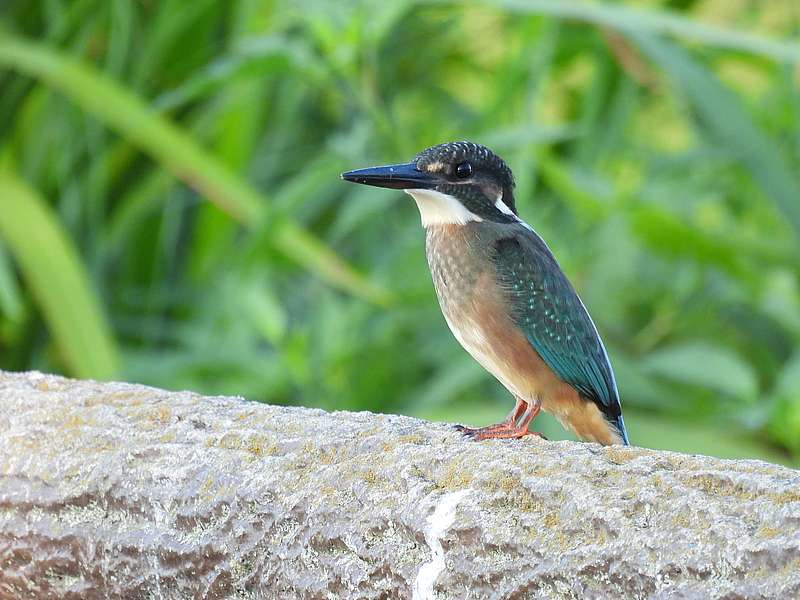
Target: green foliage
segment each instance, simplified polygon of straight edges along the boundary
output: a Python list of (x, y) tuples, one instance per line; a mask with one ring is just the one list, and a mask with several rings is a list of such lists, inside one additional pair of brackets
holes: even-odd
[(117, 349), (109, 331), (104, 312), (93, 291), (88, 277), (73, 245), (48, 207), (36, 193), (12, 175), (0, 170), (0, 235), (17, 261), (26, 283), (39, 305), (66, 367), (79, 376), (107, 378), (113, 376), (118, 368)]
[[(265, 216), (267, 204), (250, 186), (234, 175), (217, 160), (210, 156), (181, 131), (159, 116), (152, 114), (140, 100), (111, 81), (79, 63), (41, 46), (12, 38), (0, 40), (0, 62), (13, 66), (20, 71), (40, 78), (65, 93), (86, 111), (111, 127), (134, 145), (152, 156), (169, 172), (206, 196), (235, 220), (249, 227), (257, 227)], [(381, 292), (373, 289), (309, 234), (296, 226), (288, 217), (283, 217), (272, 232), (271, 242), (288, 256), (322, 276), (368, 298), (386, 300)]]
[[(437, 307), (425, 264), (418, 214), (400, 193), (348, 186), (337, 178), (344, 169), (407, 159), (425, 145), (464, 137), (491, 145), (509, 161), (517, 176), (519, 212), (546, 238), (592, 312), (612, 355), (634, 444), (721, 454), (800, 458), (800, 397), (797, 393), (800, 337), (800, 44), (787, 40), (800, 29), (790, 3), (767, 3), (745, 10), (722, 0), (634, 3), (498, 0), (478, 3), (254, 0), (138, 3), (130, 0), (57, 2), (6, 1), (0, 11), (0, 368), (38, 368), (101, 378), (114, 376), (169, 387), (331, 408), (395, 411), (476, 422), (478, 406), (500, 418), (511, 400), (452, 340)], [(548, 436), (564, 436), (558, 425), (543, 423)]]

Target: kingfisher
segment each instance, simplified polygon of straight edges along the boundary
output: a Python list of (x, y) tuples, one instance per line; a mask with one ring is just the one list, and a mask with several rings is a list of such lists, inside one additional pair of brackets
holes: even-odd
[(438, 301), (447, 324), (462, 347), (515, 397), (515, 405), (502, 423), (476, 428), (457, 426), (464, 434), (476, 440), (542, 435), (528, 430), (530, 422), (544, 409), (581, 439), (607, 445), (629, 443), (614, 374), (600, 335), (586, 308), (543, 239), (518, 214), (514, 197), (515, 183), (512, 172), (505, 161), (485, 146), (464, 140), (435, 145), (420, 152), (411, 162), (348, 171), (341, 175), (343, 180), (373, 186), (403, 190), (415, 200), (425, 232), (426, 254)]

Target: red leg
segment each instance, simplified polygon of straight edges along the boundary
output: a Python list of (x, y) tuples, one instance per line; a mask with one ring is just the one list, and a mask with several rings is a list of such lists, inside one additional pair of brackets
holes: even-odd
[(525, 411), (527, 406), (527, 403), (519, 398), (515, 398), (516, 401), (515, 406), (508, 415), (504, 423), (510, 426), (513, 426)]
[(539, 412), (541, 408), (539, 403), (529, 403), (517, 398), (515, 406), (504, 422), (498, 424), (480, 428), (469, 428), (459, 425), (455, 427), (474, 440), (519, 438), (527, 435), (537, 435), (543, 437), (538, 433), (528, 431), (528, 425)]
[(480, 430), (484, 431), (493, 430), (505, 430), (514, 428), (516, 426), (516, 422), (525, 411), (526, 403), (517, 397), (515, 407), (508, 414), (506, 418), (503, 422), (481, 428), (471, 428), (461, 425), (456, 425), (455, 428), (464, 433), (469, 434)]
[[(518, 427), (527, 430), (529, 425), (533, 420), (539, 413), (541, 409), (541, 405), (537, 402), (536, 403), (528, 404), (526, 409), (520, 420), (519, 419)], [(528, 433), (534, 433), (533, 431)]]

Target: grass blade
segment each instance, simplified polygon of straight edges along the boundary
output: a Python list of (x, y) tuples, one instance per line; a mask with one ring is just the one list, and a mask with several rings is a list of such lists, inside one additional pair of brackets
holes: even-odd
[(800, 63), (800, 43), (772, 40), (756, 35), (699, 22), (664, 11), (632, 9), (618, 4), (600, 3), (589, 3), (561, 0), (488, 0), (482, 3), (519, 13), (545, 15), (566, 19), (573, 19), (588, 22), (598, 26), (607, 27), (627, 33), (637, 33), (641, 35), (664, 34), (697, 41), (709, 46), (732, 49), (766, 57), (774, 60)]
[(90, 280), (77, 252), (55, 216), (39, 195), (11, 172), (0, 170), (0, 237), (4, 240), (17, 262), (51, 331), (63, 359), (73, 375), (108, 380), (119, 372), (118, 351), (99, 299), (91, 288)]
[[(181, 129), (163, 117), (153, 112), (139, 97), (89, 66), (40, 44), (9, 35), (0, 38), (0, 63), (33, 77), (39, 78), (71, 98), (76, 104), (148, 154), (179, 179), (207, 197), (224, 211), (249, 228), (255, 228), (267, 215), (267, 202), (259, 193), (201, 147)], [(302, 236), (296, 233), (304, 230), (295, 222), (286, 219), (276, 237), (281, 242), (278, 249), (288, 257), (329, 282), (362, 298), (381, 304), (387, 304), (387, 294), (366, 279), (310, 233), (304, 231)]]
[(691, 58), (686, 52), (674, 45), (659, 39), (634, 33), (629, 36), (648, 57), (665, 71), (675, 84), (681, 87), (698, 113), (717, 139), (741, 159), (753, 179), (779, 208), (800, 237), (800, 183), (776, 144), (770, 141), (753, 122), (733, 93), (722, 85), (713, 74)]

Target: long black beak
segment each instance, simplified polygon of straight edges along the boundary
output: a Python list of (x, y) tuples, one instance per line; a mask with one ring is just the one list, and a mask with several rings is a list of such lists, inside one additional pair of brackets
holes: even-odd
[(362, 184), (379, 187), (398, 189), (430, 189), (440, 181), (437, 175), (417, 170), (416, 163), (408, 163), (366, 168), (349, 171), (341, 174), (341, 178), (347, 181)]

